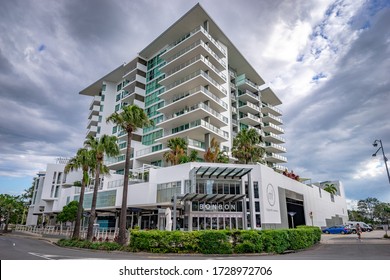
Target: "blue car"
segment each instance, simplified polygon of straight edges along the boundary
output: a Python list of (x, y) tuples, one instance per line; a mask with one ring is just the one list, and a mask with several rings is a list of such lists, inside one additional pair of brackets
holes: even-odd
[(323, 229), (322, 232), (328, 234), (347, 234), (351, 233), (351, 231), (349, 227), (341, 225), (337, 225), (339, 226), (334, 226)]

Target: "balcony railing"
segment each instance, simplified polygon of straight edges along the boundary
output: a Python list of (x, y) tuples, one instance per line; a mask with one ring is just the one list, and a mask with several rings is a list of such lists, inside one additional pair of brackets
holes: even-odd
[(166, 59), (166, 64), (167, 64), (179, 57), (189, 52), (193, 49), (200, 45), (204, 47), (211, 55), (214, 59), (216, 59), (225, 69), (226, 67), (226, 63), (220, 58), (218, 56), (212, 49), (205, 44), (202, 40), (199, 40), (194, 43), (178, 52), (172, 56)]
[(217, 88), (226, 95), (227, 93), (226, 89), (224, 88), (207, 74), (202, 70), (195, 71), (197, 72), (192, 73), (185, 77), (166, 86), (166, 91), (167, 91), (184, 83), (196, 77), (201, 75), (202, 76), (205, 78)]
[(183, 42), (194, 35), (196, 33), (200, 31), (204, 33), (209, 40), (226, 56), (226, 52), (219, 44), (202, 26), (198, 26), (187, 35), (186, 34), (186, 38), (181, 38), (178, 40), (169, 45), (166, 50), (167, 52), (174, 47), (179, 44)]
[(264, 146), (268, 147), (272, 147), (281, 151), (286, 152), (286, 148), (280, 145), (279, 145), (272, 143), (266, 143), (266, 145)]
[(282, 111), (278, 108), (263, 102), (262, 103), (262, 107), (267, 107), (271, 109), (276, 112), (277, 112), (281, 115), (282, 115)]
[(209, 61), (202, 55), (197, 55), (197, 56), (181, 64), (169, 71), (165, 73), (165, 78), (167, 78), (171, 76), (181, 70), (197, 62), (198, 61), (202, 61), (206, 64), (212, 69), (225, 81), (226, 81), (226, 76), (220, 71)]
[(187, 128), (180, 130), (171, 129), (167, 129), (164, 131), (164, 135), (167, 136), (176, 134), (186, 130), (200, 126), (202, 126), (212, 131), (218, 135), (224, 138), (228, 138), (229, 137), (229, 133), (218, 128), (203, 120), (197, 120), (190, 123), (189, 124)]
[(271, 123), (264, 123), (264, 127), (267, 127), (268, 126), (275, 129), (276, 130), (281, 132), (284, 133), (284, 129), (278, 126)]
[(223, 116), (219, 113), (210, 107), (206, 105), (203, 103), (199, 103), (189, 108), (173, 114), (165, 116), (165, 120), (169, 120), (173, 118), (175, 118), (190, 112), (200, 108), (205, 110), (211, 114), (215, 117), (224, 122), (227, 124), (228, 122), (228, 118)]
[(259, 100), (259, 96), (247, 90), (243, 92), (239, 92), (239, 96), (245, 95), (246, 94), (256, 99), (257, 100)]
[(181, 93), (176, 95), (171, 99), (165, 101), (165, 106), (167, 106), (172, 103), (177, 102), (177, 101), (186, 97), (194, 94), (200, 91), (202, 92), (215, 101), (219, 104), (226, 109), (228, 109), (228, 105), (223, 101), (215, 95), (202, 86), (198, 87), (197, 87), (187, 92)]

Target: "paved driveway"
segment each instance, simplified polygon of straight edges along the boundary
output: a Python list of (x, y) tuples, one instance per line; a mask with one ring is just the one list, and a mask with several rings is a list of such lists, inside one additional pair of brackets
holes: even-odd
[[(346, 235), (338, 234), (322, 234), (321, 241), (322, 244), (355, 244), (361, 242), (359, 243), (370, 244), (390, 244), (390, 239), (388, 238), (386, 239), (382, 237), (385, 235), (385, 231), (381, 230), (375, 230), (371, 232), (364, 232), (363, 231), (361, 240), (359, 241), (356, 234), (344, 234)], [(390, 234), (390, 231), (388, 231), (388, 234)]]

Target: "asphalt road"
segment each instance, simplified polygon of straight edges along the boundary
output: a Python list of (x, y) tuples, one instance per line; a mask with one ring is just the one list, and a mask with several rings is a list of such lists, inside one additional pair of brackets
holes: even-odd
[(239, 255), (190, 255), (134, 253), (118, 252), (106, 252), (90, 250), (63, 248), (54, 244), (52, 240), (44, 239), (18, 233), (0, 235), (0, 260), (76, 260), (80, 259), (97, 260), (99, 259), (112, 260), (209, 260), (213, 259), (220, 260), (226, 259), (249, 260), (390, 260), (390, 240), (381, 238), (384, 233), (375, 231), (371, 233), (364, 233), (362, 241), (356, 240), (356, 235), (323, 235), (321, 243), (314, 246), (310, 249), (278, 255), (261, 254)]

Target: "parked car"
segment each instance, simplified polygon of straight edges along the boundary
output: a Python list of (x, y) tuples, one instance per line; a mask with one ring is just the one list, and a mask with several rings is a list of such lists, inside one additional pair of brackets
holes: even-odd
[(333, 226), (323, 229), (322, 232), (328, 234), (347, 234), (351, 233), (351, 229), (349, 227), (342, 225), (335, 225), (337, 226)]
[(357, 226), (358, 222), (363, 232), (369, 232), (373, 230), (372, 226), (365, 224), (367, 223), (361, 222), (352, 221), (354, 222), (349, 222), (348, 221), (347, 226), (350, 226), (352, 233), (356, 233), (356, 224)]

